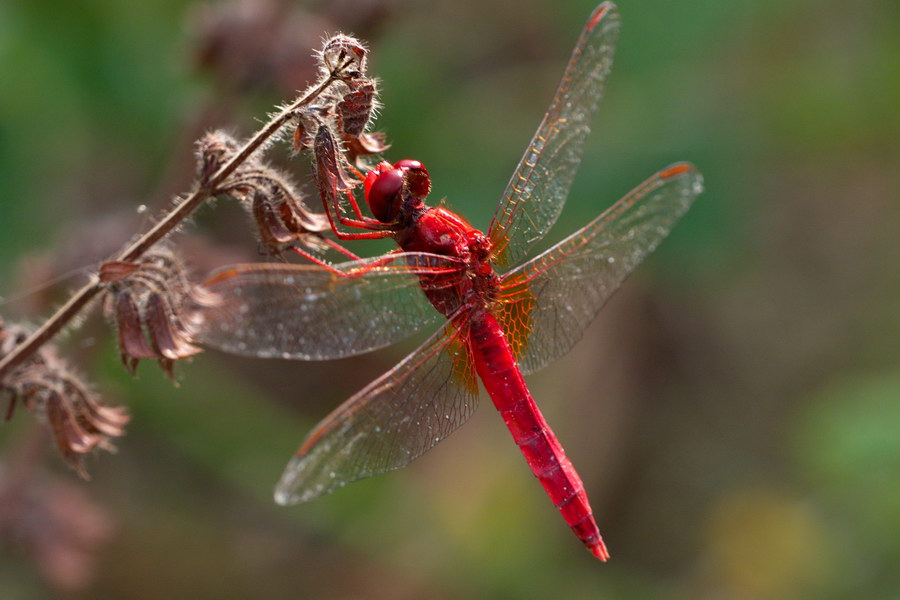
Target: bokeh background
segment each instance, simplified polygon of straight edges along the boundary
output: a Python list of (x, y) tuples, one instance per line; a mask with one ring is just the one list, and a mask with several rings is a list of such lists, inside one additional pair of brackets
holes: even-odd
[[(613, 559), (603, 566), (584, 552), (535, 482), (489, 402), (460, 431), (407, 469), (356, 484), (306, 506), (277, 508), (270, 492), (287, 459), (315, 421), (414, 347), (416, 340), (368, 356), (319, 364), (239, 359), (211, 352), (176, 366), (181, 386), (173, 387), (151, 363), (132, 381), (119, 365), (109, 332), (95, 317), (60, 342), (106, 398), (129, 405), (135, 418), (117, 453), (88, 460), (93, 481), (82, 482), (66, 469), (24, 411), (0, 430), (0, 487), (18, 486), (19, 495), (5, 495), (0, 547), (0, 589), (5, 600), (40, 598), (517, 598), (900, 598), (900, 239), (900, 8), (890, 0), (620, 1), (623, 29), (611, 79), (577, 182), (551, 241), (579, 227), (660, 167), (680, 159), (695, 162), (706, 175), (707, 191), (654, 256), (623, 286), (571, 354), (530, 379), (533, 392), (582, 475)], [(393, 142), (389, 158), (420, 158), (432, 173), (435, 194), (483, 227), (546, 106), (592, 1), (483, 0), (434, 3), (384, 0), (291, 3), (275, 0), (130, 2), (110, 0), (5, 0), (0, 5), (0, 287), (2, 317), (37, 322), (85, 275), (78, 269), (110, 255), (192, 183), (192, 140), (213, 126), (245, 135), (310, 76), (310, 52), (325, 32), (350, 31), (370, 40), (372, 72), (382, 79), (384, 109), (377, 125)], [(256, 243), (238, 206), (220, 203), (201, 212), (178, 240), (196, 270), (256, 256)], [(309, 167), (277, 150), (301, 180)], [(75, 274), (51, 287), (42, 284), (75, 269)]]

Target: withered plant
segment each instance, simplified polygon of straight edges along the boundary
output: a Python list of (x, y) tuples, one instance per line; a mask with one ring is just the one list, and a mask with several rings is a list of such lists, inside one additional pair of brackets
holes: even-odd
[(317, 212), (301, 197), (291, 176), (266, 162), (264, 154), (273, 143), (283, 139), (297, 155), (308, 155), (314, 164), (314, 182), (346, 195), (354, 209), (353, 190), (360, 182), (369, 157), (387, 149), (383, 135), (367, 131), (378, 105), (376, 81), (366, 74), (367, 48), (355, 37), (339, 34), (328, 38), (316, 55), (319, 77), (294, 100), (277, 107), (265, 125), (245, 141), (218, 130), (204, 135), (195, 143), (196, 177), (192, 191), (184, 195), (148, 230), (106, 262), (49, 318), (35, 329), (0, 322), (0, 394), (8, 399), (6, 419), (11, 419), (19, 405), (46, 424), (63, 459), (84, 478), (88, 478), (81, 457), (97, 448), (112, 449), (112, 439), (123, 435), (130, 416), (124, 408), (103, 403), (91, 385), (66, 363), (51, 341), (99, 298), (107, 321), (115, 328), (122, 364), (134, 375), (141, 359), (154, 359), (174, 382), (173, 363), (203, 351), (191, 338), (188, 309), (215, 301), (199, 286), (193, 285), (186, 267), (164, 238), (183, 226), (188, 215), (213, 197), (236, 199), (252, 217), (262, 254), (282, 260), (286, 252), (295, 252), (318, 264), (330, 262), (330, 255), (358, 258), (326, 235), (330, 230), (328, 211)]

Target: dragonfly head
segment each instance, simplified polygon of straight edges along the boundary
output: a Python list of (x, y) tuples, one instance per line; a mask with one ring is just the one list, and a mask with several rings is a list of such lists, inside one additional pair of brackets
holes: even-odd
[(399, 215), (405, 197), (411, 200), (413, 205), (419, 206), (430, 191), (430, 178), (426, 169), (419, 161), (408, 159), (397, 161), (393, 166), (386, 162), (382, 162), (367, 174), (364, 184), (366, 202), (373, 215), (380, 221), (386, 223), (391, 223), (396, 220)]

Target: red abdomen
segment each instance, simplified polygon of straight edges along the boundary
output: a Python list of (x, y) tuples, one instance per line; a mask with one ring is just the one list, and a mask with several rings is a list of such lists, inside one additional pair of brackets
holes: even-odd
[(489, 394), (529, 465), (550, 498), (574, 533), (595, 556), (605, 561), (609, 556), (595, 521), (581, 480), (530, 394), (513, 356), (505, 335), (496, 319), (488, 312), (476, 311), (469, 321), (469, 341), (477, 371)]

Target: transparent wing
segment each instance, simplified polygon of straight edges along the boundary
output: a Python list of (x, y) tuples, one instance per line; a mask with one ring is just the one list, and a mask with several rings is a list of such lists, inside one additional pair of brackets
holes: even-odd
[(349, 262), (333, 266), (337, 273), (319, 266), (266, 263), (235, 265), (216, 270), (202, 285), (203, 296), (191, 309), (190, 325), (192, 339), (219, 350), (241, 355), (312, 360), (334, 359), (362, 353), (389, 345), (411, 334), (424, 325), (445, 320), (423, 294), (423, 285), (434, 288), (454, 284), (461, 276), (461, 262), (452, 258), (425, 253), (396, 253), (380, 257)]
[(605, 1), (595, 9), (580, 36), (548, 110), (506, 188), (490, 225), (489, 236), (493, 245), (496, 265), (503, 267), (518, 264), (535, 242), (543, 237), (559, 216), (581, 160), (585, 138), (589, 132), (591, 121), (600, 101), (611, 66), (620, 23), (616, 6)]
[(276, 488), (275, 497), (278, 504), (290, 504), (305, 501), (331, 492), (353, 481), (383, 473), (406, 465), (434, 446), (466, 421), (475, 410), (477, 403), (477, 383), (464, 336), (452, 322), (448, 322), (432, 337), (395, 367), (352, 397), (322, 421), (310, 434), (286, 468)]
[(567, 353), (582, 336), (587, 326), (628, 275), (667, 235), (702, 190), (702, 176), (692, 165), (680, 163), (663, 170), (647, 180), (586, 226), (537, 257), (503, 276), (501, 283), (501, 300), (496, 312), (524, 373), (533, 372)]

